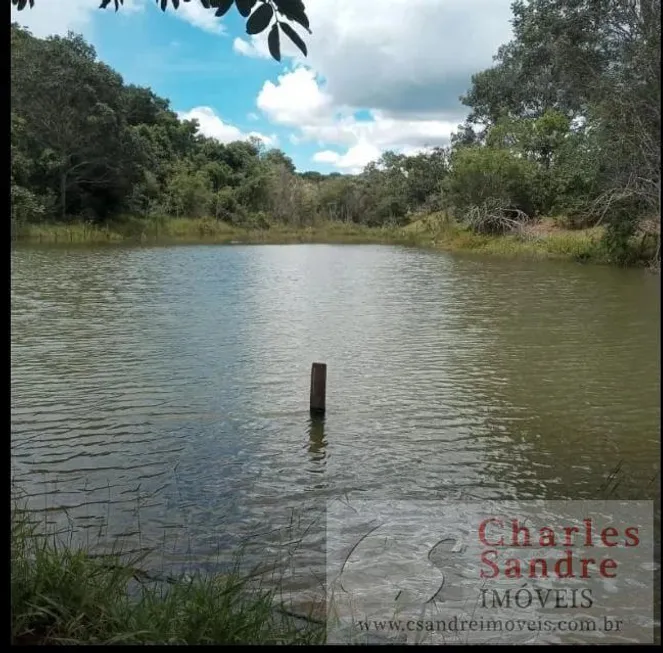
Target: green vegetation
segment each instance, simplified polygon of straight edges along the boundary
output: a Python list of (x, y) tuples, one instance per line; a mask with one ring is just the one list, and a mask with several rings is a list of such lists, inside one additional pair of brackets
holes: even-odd
[[(14, 24), (11, 28), (11, 234), (18, 241), (51, 243), (196, 242), (222, 243), (357, 242), (397, 243), (487, 254), (566, 258), (623, 265), (660, 264), (660, 0), (516, 0), (513, 5), (514, 40), (499, 49), (492, 67), (475, 75), (463, 101), (470, 113), (447, 148), (434, 148), (409, 156), (388, 151), (357, 175), (298, 172), (287, 155), (256, 140), (223, 144), (199, 133), (196, 121), (180, 120), (168, 103), (149, 89), (126, 84), (119, 74), (97, 60), (94, 48), (78, 35), (38, 39)], [(12, 514), (11, 610), (13, 643), (304, 643), (323, 640), (322, 626), (312, 621), (295, 622), (275, 609), (278, 597), (234, 570), (220, 578), (198, 577), (165, 584), (147, 580), (137, 572), (139, 561), (119, 556), (91, 557), (85, 551), (38, 533), (19, 513)], [(270, 27), (269, 51), (279, 60), (281, 31), (306, 53), (287, 23), (276, 25), (277, 11), (307, 29), (303, 3), (294, 0), (200, 2), (221, 17), (234, 3), (255, 34)], [(11, 0), (19, 9), (33, 4), (24, 0)]]
[(256, 228), (244, 228), (222, 221), (206, 218), (195, 219), (185, 218), (174, 218), (162, 220), (151, 220), (127, 218), (98, 225), (92, 223), (46, 224), (27, 224), (20, 227), (15, 235), (19, 241), (34, 243), (83, 244), (88, 243), (157, 243), (161, 244), (178, 243), (275, 243), (279, 244), (303, 242), (350, 243), (405, 243), (421, 240), (403, 229), (391, 228), (371, 228), (358, 224), (347, 224), (336, 222), (327, 222), (305, 227), (297, 227), (284, 224), (262, 229)]
[[(412, 156), (387, 152), (357, 175), (300, 173), (284, 153), (257, 140), (223, 144), (199, 134), (196, 121), (180, 121), (167, 102), (148, 89), (125, 84), (118, 74), (96, 59), (95, 50), (79, 36), (37, 39), (13, 24), (11, 32), (12, 61), (11, 170), (12, 234), (17, 238), (73, 242), (139, 240), (282, 242), (333, 240), (411, 242), (487, 252), (542, 253), (628, 265), (660, 262), (660, 1), (531, 0), (514, 2), (514, 40), (500, 48), (493, 67), (476, 75), (463, 101), (471, 112), (447, 148), (434, 148)], [(421, 223), (442, 212), (447, 217), (443, 235), (422, 232)], [(565, 216), (555, 231), (538, 227), (552, 215)], [(601, 244), (595, 243), (596, 226), (601, 228)]]
[[(552, 220), (543, 220), (535, 226), (525, 227), (516, 233), (496, 236), (479, 233), (468, 227), (446, 222), (443, 217), (434, 215), (408, 226), (404, 230), (417, 244), (424, 245), (429, 243), (435, 247), (451, 251), (470, 251), (478, 253), (506, 256), (527, 256), (543, 258), (564, 258), (583, 262), (608, 263), (610, 259), (603, 242), (605, 229), (598, 227), (590, 229), (572, 230), (561, 228)], [(631, 246), (636, 249), (637, 243)]]
[[(166, 244), (244, 243), (259, 244), (316, 243), (396, 244), (435, 248), (450, 251), (464, 251), (505, 256), (511, 255), (571, 259), (584, 262), (610, 263), (610, 256), (602, 240), (605, 230), (600, 228), (576, 230), (560, 229), (549, 221), (538, 224), (549, 228), (542, 230), (525, 230), (521, 233), (501, 236), (478, 234), (467, 227), (450, 222), (442, 215), (434, 214), (401, 227), (372, 227), (328, 221), (304, 228), (276, 225), (266, 229), (245, 229), (212, 219), (169, 219), (161, 221), (130, 219), (97, 225), (81, 223), (63, 224), (25, 224), (16, 235), (21, 242), (70, 245), (121, 243)], [(634, 252), (640, 251), (638, 242), (629, 245)]]
[(291, 644), (323, 643), (325, 627), (313, 618), (298, 618), (283, 610), (276, 591), (263, 589), (250, 576), (239, 573), (238, 568), (223, 576), (182, 578), (165, 583), (150, 581), (138, 570), (139, 559), (128, 560), (118, 554), (93, 558), (83, 550), (60, 542), (53, 536), (43, 537), (21, 512), (15, 510), (12, 515), (11, 552), (11, 619), (13, 644), (132, 644), (147, 643), (192, 644), (226, 643)]

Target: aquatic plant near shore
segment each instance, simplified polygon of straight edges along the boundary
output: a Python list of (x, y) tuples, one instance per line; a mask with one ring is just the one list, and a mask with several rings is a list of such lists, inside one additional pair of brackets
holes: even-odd
[(317, 621), (293, 616), (279, 599), (278, 591), (261, 587), (254, 576), (240, 572), (238, 567), (223, 575), (207, 576), (201, 574), (180, 577), (163, 582), (152, 579), (140, 570), (140, 557), (127, 558), (119, 552), (102, 556), (94, 556), (53, 534), (44, 534), (30, 520), (27, 513), (16, 507), (12, 512), (11, 535), (11, 639), (13, 644), (144, 644), (148, 643), (193, 644), (229, 643), (290, 644), (322, 643), (325, 635), (324, 625)]

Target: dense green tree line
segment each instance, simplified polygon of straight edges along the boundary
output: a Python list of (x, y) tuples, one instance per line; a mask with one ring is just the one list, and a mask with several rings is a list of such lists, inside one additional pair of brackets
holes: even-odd
[(276, 222), (305, 226), (320, 218), (374, 225), (403, 224), (423, 213), (441, 211), (478, 231), (506, 231), (542, 216), (560, 215), (571, 228), (603, 223), (607, 228), (606, 242), (616, 260), (628, 258), (628, 246), (639, 228), (659, 236), (660, 207), (660, 0), (519, 0), (513, 4), (514, 39), (499, 49), (492, 67), (475, 75), (463, 101), (470, 110), (468, 119), (453, 136), (451, 146), (408, 156), (388, 152), (358, 175), (297, 173), (290, 159), (280, 150), (268, 150), (258, 141), (221, 144), (198, 133), (195, 121), (180, 121), (167, 102), (148, 89), (125, 84), (118, 74), (96, 59), (94, 49), (79, 36), (38, 39), (12, 25), (11, 193), (13, 219), (19, 222), (80, 219), (101, 221), (123, 214), (145, 217), (211, 217), (241, 225), (266, 227)]
[(38, 39), (14, 25), (12, 29), (12, 111), (11, 134), (12, 160), (12, 215), (19, 222), (80, 219), (100, 221), (123, 214), (151, 217), (212, 217), (237, 224), (267, 226), (274, 221), (306, 226), (319, 217), (376, 225), (403, 221), (408, 212), (425, 203), (436, 192), (445, 173), (447, 154), (443, 149), (409, 158), (389, 153), (359, 176), (323, 175), (312, 172), (297, 174), (290, 158), (277, 149), (266, 150), (259, 140), (222, 144), (198, 133), (196, 121), (180, 121), (165, 99), (159, 98), (149, 89), (124, 84), (120, 76), (95, 58), (95, 50), (78, 35)]

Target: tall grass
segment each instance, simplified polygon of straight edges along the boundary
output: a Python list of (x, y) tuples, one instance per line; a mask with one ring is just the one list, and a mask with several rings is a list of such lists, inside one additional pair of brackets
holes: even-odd
[(369, 243), (400, 244), (454, 251), (464, 251), (503, 256), (525, 256), (543, 258), (563, 258), (586, 262), (609, 263), (610, 258), (603, 244), (603, 229), (572, 230), (553, 226), (551, 222), (542, 221), (548, 226), (541, 231), (516, 235), (494, 236), (477, 234), (438, 213), (425, 216), (404, 227), (371, 227), (350, 223), (319, 221), (311, 226), (273, 224), (265, 228), (254, 226), (238, 226), (212, 219), (120, 217), (104, 225), (81, 223), (64, 224), (14, 225), (13, 236), (18, 242), (64, 244), (138, 243), (150, 244), (201, 243)]
[(109, 226), (101, 226), (84, 223), (74, 223), (70, 224), (26, 224), (14, 227), (14, 240), (36, 243), (88, 243), (121, 242), (123, 237)]
[(509, 235), (498, 237), (484, 236), (468, 232), (460, 233), (451, 239), (450, 244), (451, 248), (470, 250), (482, 253), (506, 256), (526, 256), (538, 258), (560, 258), (581, 261), (605, 262), (600, 245), (600, 239), (587, 231), (577, 232), (554, 233), (538, 238), (530, 238), (517, 235)]
[(492, 235), (478, 234), (448, 218), (443, 214), (433, 214), (413, 223), (405, 228), (419, 244), (427, 244), (439, 249), (450, 251), (463, 251), (502, 256), (525, 256), (539, 258), (562, 258), (580, 261), (607, 262), (601, 245), (604, 230), (598, 229), (573, 230), (554, 228), (548, 228), (536, 233), (528, 233), (505, 235)]
[(299, 644), (322, 643), (325, 635), (324, 625), (314, 620), (294, 617), (286, 610), (277, 590), (264, 588), (258, 575), (242, 573), (236, 565), (227, 574), (212, 576), (199, 574), (191, 577), (181, 576), (166, 583), (151, 579), (140, 568), (141, 558), (123, 556), (120, 551), (96, 558), (74, 545), (71, 535), (67, 541), (52, 533), (46, 534), (30, 521), (26, 512), (14, 507), (11, 524), (11, 639), (13, 644), (213, 644)]
[(76, 244), (119, 243), (123, 242), (134, 243), (248, 243), (347, 242), (392, 242), (399, 239), (409, 241), (408, 235), (397, 228), (372, 228), (361, 225), (335, 222), (319, 222), (312, 226), (272, 225), (268, 228), (261, 228), (249, 225), (241, 227), (212, 219), (143, 219), (128, 217), (122, 217), (101, 226), (84, 223), (24, 225), (14, 227), (15, 241), (33, 243)]

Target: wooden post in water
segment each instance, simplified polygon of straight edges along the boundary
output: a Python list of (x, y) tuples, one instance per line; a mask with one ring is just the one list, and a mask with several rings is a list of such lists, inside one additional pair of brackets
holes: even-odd
[(325, 413), (326, 395), (326, 379), (327, 367), (325, 363), (313, 363), (311, 371), (310, 400), (310, 410), (311, 414), (321, 415)]

